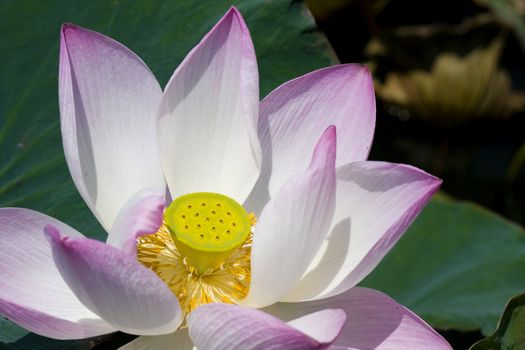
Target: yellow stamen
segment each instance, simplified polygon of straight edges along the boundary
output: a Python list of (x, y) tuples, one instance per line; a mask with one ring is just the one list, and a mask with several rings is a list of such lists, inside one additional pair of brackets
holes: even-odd
[[(137, 244), (137, 260), (155, 272), (168, 286), (177, 297), (184, 312), (188, 314), (198, 306), (209, 303), (236, 303), (245, 298), (248, 293), (250, 284), (250, 262), (252, 238), (251, 227), (257, 222), (254, 213), (247, 214), (239, 219), (238, 216), (246, 213), (242, 207), (233, 210), (228, 202), (218, 202), (216, 197), (210, 203), (220, 203), (225, 215), (231, 218), (229, 224), (236, 222), (235, 228), (247, 224), (247, 232), (237, 235), (235, 231), (226, 236), (226, 225), (221, 232), (225, 242), (215, 241), (215, 235), (211, 240), (204, 240), (210, 245), (204, 247), (194, 244), (204, 241), (199, 235), (179, 237), (176, 232), (180, 227), (180, 223), (173, 224), (173, 218), (181, 217), (182, 213), (174, 208), (183, 204), (187, 207), (188, 203), (178, 199), (187, 196), (183, 196), (176, 199), (165, 212), (165, 220), (157, 233), (140, 237)], [(209, 235), (218, 231), (210, 231), (212, 226), (197, 220), (182, 222), (196, 228), (199, 222)], [(193, 209), (195, 204), (201, 205), (208, 202), (190, 203)], [(234, 242), (228, 242), (227, 238), (233, 237)], [(218, 221), (221, 216), (213, 217)], [(205, 257), (208, 253), (212, 257)], [(200, 210), (198, 218), (202, 215)]]

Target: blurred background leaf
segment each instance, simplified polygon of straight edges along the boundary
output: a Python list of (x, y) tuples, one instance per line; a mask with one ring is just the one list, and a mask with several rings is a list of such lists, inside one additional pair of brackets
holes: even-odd
[(12, 323), (0, 317), (0, 343), (10, 343), (15, 341), (25, 336), (31, 332), (19, 327)]
[(492, 335), (472, 346), (470, 350), (516, 350), (523, 349), (525, 345), (525, 294), (522, 294), (511, 299), (508, 303), (499, 323), (497, 331)]
[(491, 9), (496, 15), (502, 23), (510, 27), (516, 34), (517, 38), (518, 38), (523, 50), (525, 50), (525, 0), (477, 0), (477, 2)]
[(497, 38), (487, 48), (477, 48), (464, 57), (460, 57), (452, 52), (444, 52), (438, 55), (432, 65), (430, 72), (415, 70), (405, 73), (392, 72), (387, 74), (384, 85), (377, 81), (376, 88), (376, 93), (389, 103), (393, 103), (408, 109), (416, 116), (438, 123), (447, 125), (479, 118), (505, 118), (516, 112), (521, 111), (525, 108), (525, 93), (513, 91), (509, 75), (498, 67), (503, 43), (501, 38)]

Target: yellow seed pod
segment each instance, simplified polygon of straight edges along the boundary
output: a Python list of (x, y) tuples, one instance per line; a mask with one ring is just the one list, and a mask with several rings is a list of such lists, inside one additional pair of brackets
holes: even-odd
[(219, 265), (247, 239), (251, 229), (251, 218), (241, 205), (229, 197), (220, 194), (207, 192), (199, 192), (184, 195), (175, 199), (166, 210), (165, 221), (168, 228), (180, 253), (186, 257), (188, 261), (201, 274)]

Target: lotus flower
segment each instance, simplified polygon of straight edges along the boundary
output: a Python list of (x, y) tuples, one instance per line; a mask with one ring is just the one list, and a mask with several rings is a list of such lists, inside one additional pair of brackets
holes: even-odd
[(330, 347), (369, 349), (451, 349), (445, 341), (418, 317), (380, 292), (354, 287), (378, 264), (440, 185), (440, 180), (410, 166), (366, 161), (372, 139), (375, 120), (375, 102), (370, 72), (362, 65), (340, 65), (318, 70), (280, 86), (259, 104), (258, 75), (254, 49), (243, 18), (233, 7), (188, 55), (175, 72), (163, 92), (146, 65), (126, 47), (101, 34), (66, 23), (61, 31), (59, 96), (62, 134), (66, 160), (77, 188), (98, 221), (109, 231), (106, 243), (87, 238), (69, 226), (43, 214), (20, 208), (0, 209), (0, 272), (0, 313), (30, 331), (57, 339), (86, 338), (116, 331), (141, 335), (124, 349), (192, 349), (194, 344), (200, 349), (318, 349)]

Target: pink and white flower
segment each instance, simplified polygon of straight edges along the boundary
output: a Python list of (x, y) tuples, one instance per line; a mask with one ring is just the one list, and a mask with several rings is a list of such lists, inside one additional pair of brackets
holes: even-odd
[[(194, 344), (200, 349), (324, 349), (450, 349), (449, 345), (416, 315), (378, 291), (355, 287), (393, 246), (439, 186), (442, 181), (411, 166), (367, 160), (375, 125), (375, 100), (370, 72), (362, 65), (340, 65), (318, 70), (281, 85), (259, 103), (257, 63), (249, 32), (240, 13), (233, 7), (185, 58), (163, 91), (146, 65), (126, 47), (101, 34), (72, 25), (64, 25), (61, 32), (60, 73), (59, 89), (62, 134), (66, 159), (76, 187), (99, 222), (108, 232), (107, 244), (87, 238), (69, 226), (43, 214), (20, 208), (0, 208), (0, 272), (0, 313), (32, 332), (58, 339), (78, 339), (118, 331), (141, 335), (124, 349), (192, 349)], [(201, 277), (206, 269), (225, 269), (208, 285), (217, 289), (203, 296), (204, 286), (172, 281), (164, 275), (193, 256), (178, 252), (171, 240), (166, 205), (185, 194), (201, 192), (219, 194), (240, 204), (253, 214), (249, 237), (226, 262), (191, 271), (187, 275)], [(226, 266), (231, 259), (232, 267), (244, 263), (243, 274), (232, 275)], [(157, 237), (163, 245), (159, 250), (147, 237)], [(211, 303), (205, 306), (207, 298), (238, 304)], [(232, 283), (242, 291), (234, 296)], [(188, 328), (178, 328), (186, 317)]]

